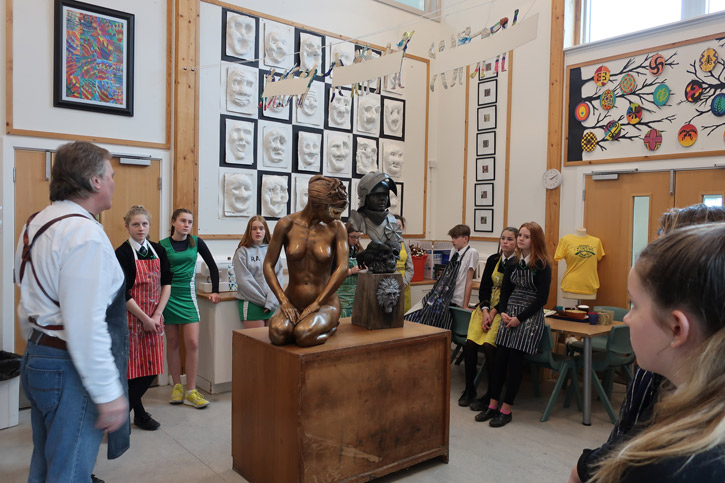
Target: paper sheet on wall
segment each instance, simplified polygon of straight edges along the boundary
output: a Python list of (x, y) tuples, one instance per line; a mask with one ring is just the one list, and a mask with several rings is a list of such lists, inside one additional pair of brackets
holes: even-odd
[(500, 31), (482, 40), (475, 40), (467, 44), (458, 46), (439, 54), (436, 60), (431, 60), (431, 74), (438, 74), (450, 71), (454, 69), (467, 66), (509, 51), (521, 46), (537, 38), (538, 18), (538, 13), (520, 22), (516, 25)]
[(359, 63), (334, 68), (334, 76), (332, 82), (332, 87), (345, 86), (357, 83), (362, 83), (371, 80), (394, 74), (400, 71), (404, 51), (400, 50), (399, 51), (386, 55)]
[(301, 96), (306, 92), (310, 79), (306, 77), (300, 77), (296, 78), (289, 78), (273, 82), (267, 82), (264, 89), (262, 97), (269, 98), (277, 96)]

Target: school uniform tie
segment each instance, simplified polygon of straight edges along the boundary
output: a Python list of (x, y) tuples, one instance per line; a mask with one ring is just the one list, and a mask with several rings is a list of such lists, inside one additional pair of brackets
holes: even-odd
[(147, 249), (144, 244), (143, 246), (140, 247), (139, 252), (141, 255), (141, 256), (145, 257), (147, 253)]

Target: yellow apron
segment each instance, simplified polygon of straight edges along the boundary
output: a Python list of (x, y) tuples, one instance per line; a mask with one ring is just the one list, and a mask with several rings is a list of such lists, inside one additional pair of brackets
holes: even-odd
[[(487, 343), (495, 347), (495, 341), (501, 320), (500, 314), (495, 315), (490, 328), (486, 333), (482, 329), (482, 312), (477, 308), (472, 315), (467, 334), (467, 338), (479, 345)], [(500, 258), (495, 267), (491, 276), (493, 285), (490, 302), (490, 308), (494, 307), (499, 303), (501, 287), (503, 280), (504, 274), (499, 272)]]
[[(397, 261), (396, 268), (396, 272), (401, 274), (402, 277), (405, 278), (406, 266), (408, 255), (404, 242), (401, 242), (400, 258)], [(404, 295), (404, 313), (409, 311), (411, 307), (411, 293), (410, 284), (405, 288)]]

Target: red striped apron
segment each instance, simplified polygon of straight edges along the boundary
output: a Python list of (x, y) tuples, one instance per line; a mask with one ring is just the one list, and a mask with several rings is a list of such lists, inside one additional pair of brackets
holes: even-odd
[[(127, 379), (132, 379), (144, 376), (159, 374), (163, 372), (163, 358), (164, 354), (163, 333), (144, 332), (143, 323), (129, 311), (127, 312), (129, 335), (129, 357), (127, 375)], [(157, 258), (150, 260), (139, 260), (136, 251), (132, 247), (136, 268), (136, 279), (130, 291), (130, 295), (136, 302), (143, 312), (150, 316), (154, 313), (158, 305), (161, 292), (160, 275), (160, 261), (153, 247), (149, 244), (150, 249)]]

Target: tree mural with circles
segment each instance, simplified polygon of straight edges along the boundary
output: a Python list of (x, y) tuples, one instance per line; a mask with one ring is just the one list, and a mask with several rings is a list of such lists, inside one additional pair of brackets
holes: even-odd
[(725, 33), (668, 45), (568, 66), (567, 71), (567, 135), (565, 163), (612, 162), (724, 154), (725, 150), (725, 61), (722, 56), (725, 52)]

